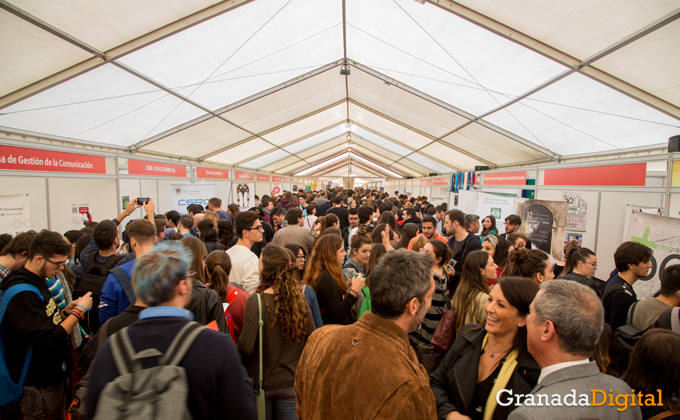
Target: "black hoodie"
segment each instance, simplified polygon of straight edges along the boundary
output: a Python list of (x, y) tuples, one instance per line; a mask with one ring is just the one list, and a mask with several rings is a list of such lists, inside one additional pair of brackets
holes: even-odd
[(72, 362), (69, 347), (68, 333), (59, 325), (62, 321), (61, 315), (44, 279), (23, 267), (6, 277), (0, 287), (3, 291), (16, 284), (26, 283), (35, 286), (42, 294), (44, 302), (35, 293), (29, 292), (20, 293), (13, 298), (7, 308), (0, 326), (2, 332), (9, 371), (12, 379), (17, 382), (25, 360), (29, 345), (33, 345), (33, 353), (24, 385), (31, 386), (48, 386), (60, 384), (70, 373)]

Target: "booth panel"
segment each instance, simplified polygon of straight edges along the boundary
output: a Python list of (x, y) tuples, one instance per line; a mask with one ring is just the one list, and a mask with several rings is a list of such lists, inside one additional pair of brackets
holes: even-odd
[(26, 177), (0, 176), (0, 185), (2, 185), (2, 191), (0, 195), (7, 195), (24, 194), (28, 193), (29, 197), (31, 228), (37, 231), (48, 228), (47, 196), (46, 193), (46, 179), (41, 177)]
[[(62, 233), (72, 229), (79, 229), (84, 226), (82, 217), (79, 213), (82, 208), (87, 208), (94, 222), (114, 218), (118, 215), (118, 208), (116, 194), (116, 179), (57, 178), (48, 178), (50, 229)], [(131, 218), (139, 218), (132, 214)]]

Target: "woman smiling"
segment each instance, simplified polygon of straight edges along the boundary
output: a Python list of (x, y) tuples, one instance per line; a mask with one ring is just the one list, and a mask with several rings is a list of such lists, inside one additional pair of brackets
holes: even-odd
[[(494, 419), (506, 419), (511, 411), (516, 408), (514, 402), (499, 404), (496, 397), (503, 389), (512, 390), (513, 394), (525, 394), (530, 392), (536, 384), (541, 370), (528, 352), (526, 346), (526, 318), (529, 312), (529, 306), (538, 291), (538, 284), (531, 280), (523, 278), (510, 277), (499, 280), (492, 289), (485, 307), (487, 317), (484, 326), (468, 325), (459, 333), (438, 369), (430, 375), (431, 387), (437, 403), (439, 418), (448, 420), (461, 419), (487, 420)], [(508, 393), (503, 393), (498, 396), (503, 400), (502, 396)]]

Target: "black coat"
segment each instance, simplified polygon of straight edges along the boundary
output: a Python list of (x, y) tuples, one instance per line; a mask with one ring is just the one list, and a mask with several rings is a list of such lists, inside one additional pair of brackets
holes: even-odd
[[(436, 371), (430, 375), (430, 383), (437, 405), (439, 419), (445, 419), (448, 413), (456, 411), (468, 416), (475, 407), (471, 407), (477, 382), (479, 360), (481, 355), (483, 339), (486, 333), (484, 329), (473, 331), (469, 330), (477, 325), (468, 324), (461, 331), (467, 331), (459, 333), (450, 349)], [(518, 358), (518, 363), (506, 387), (512, 390), (514, 395), (531, 393), (537, 382), (541, 369), (528, 353)], [(505, 419), (515, 406), (502, 407), (499, 403), (494, 412), (493, 419)]]

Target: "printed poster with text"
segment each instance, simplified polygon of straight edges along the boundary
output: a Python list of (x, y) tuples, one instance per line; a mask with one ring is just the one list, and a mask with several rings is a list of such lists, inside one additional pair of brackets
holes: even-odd
[(518, 203), (517, 212), (522, 221), (519, 231), (525, 234), (532, 243), (532, 248), (541, 250), (552, 256), (559, 261), (563, 260), (563, 254), (564, 242), (568, 211), (568, 205), (566, 201), (551, 201), (527, 199), (523, 199)]
[(517, 196), (513, 194), (492, 193), (478, 192), (477, 197), (476, 214), (479, 215), (480, 219), (481, 220), (490, 215), (494, 217), (496, 221), (496, 225), (499, 230), (499, 234), (504, 233), (503, 224), (504, 218), (514, 213), (517, 205)]
[(242, 183), (234, 182), (232, 185), (232, 202), (240, 206), (241, 210), (245, 211), (249, 209), (254, 206), (255, 184), (253, 183)]
[[(183, 214), (187, 214), (187, 207), (192, 204), (200, 204), (207, 210), (209, 199), (215, 196), (215, 184), (174, 184), (171, 186), (172, 190), (172, 201), (173, 209)], [(226, 206), (223, 199), (223, 207), (227, 207)]]
[(31, 229), (31, 224), (29, 200), (28, 194), (19, 194), (17, 195), (4, 195), (0, 196), (0, 233), (14, 235)]
[(668, 266), (680, 263), (680, 219), (660, 216), (638, 211), (634, 211), (628, 220), (625, 232), (624, 240), (638, 242), (652, 249), (653, 253), (652, 262), (652, 267), (647, 278), (640, 279), (634, 283), (633, 287), (639, 299), (653, 296), (660, 288), (660, 275)]

